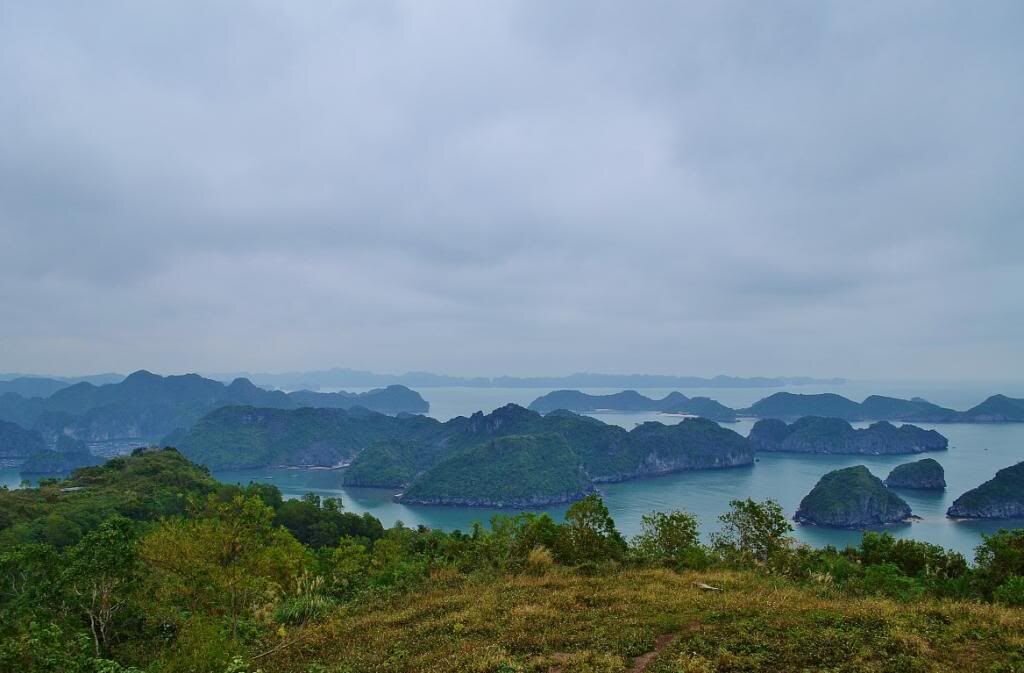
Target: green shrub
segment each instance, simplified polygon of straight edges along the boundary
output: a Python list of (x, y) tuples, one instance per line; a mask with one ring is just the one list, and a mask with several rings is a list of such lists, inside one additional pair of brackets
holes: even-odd
[(1005, 582), (994, 591), (994, 599), (998, 602), (1008, 605), (1018, 607), (1024, 606), (1024, 577), (1019, 576), (1015, 576)]
[(642, 562), (677, 567), (701, 567), (706, 564), (706, 555), (700, 547), (698, 522), (694, 515), (683, 511), (673, 511), (668, 513), (654, 512), (641, 517), (642, 533), (633, 539), (633, 552), (636, 558)]

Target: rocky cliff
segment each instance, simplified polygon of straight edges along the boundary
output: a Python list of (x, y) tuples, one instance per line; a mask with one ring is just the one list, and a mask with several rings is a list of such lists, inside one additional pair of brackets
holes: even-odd
[(994, 478), (967, 492), (957, 498), (947, 512), (947, 516), (955, 518), (984, 518), (989, 519), (1024, 518), (1024, 461), (1015, 465), (999, 470)]

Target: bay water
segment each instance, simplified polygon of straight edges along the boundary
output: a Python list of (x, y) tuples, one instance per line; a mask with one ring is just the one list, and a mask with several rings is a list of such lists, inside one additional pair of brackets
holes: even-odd
[[(923, 540), (962, 552), (970, 559), (983, 534), (1005, 528), (1024, 527), (1024, 520), (980, 521), (952, 521), (944, 513), (957, 496), (993, 477), (997, 470), (1024, 460), (1024, 423), (1003, 424), (917, 424), (944, 434), (950, 441), (949, 451), (897, 456), (833, 456), (793, 454), (759, 454), (754, 466), (719, 470), (694, 471), (598, 486), (619, 529), (628, 536), (639, 533), (642, 515), (654, 511), (686, 510), (698, 516), (704, 537), (718, 529), (718, 517), (728, 509), (731, 499), (775, 499), (789, 517), (821, 476), (830, 470), (862, 464), (883, 480), (893, 466), (927, 456), (937, 459), (945, 468), (947, 489), (939, 493), (908, 490), (898, 491), (921, 521), (884, 527), (895, 536)], [(343, 470), (263, 468), (255, 470), (215, 472), (214, 477), (228, 483), (268, 482), (279, 487), (286, 497), (299, 497), (308, 492), (342, 499), (346, 511), (372, 514), (388, 526), (400, 521), (410, 526), (468, 530), (474, 522), (487, 523), (491, 516), (514, 512), (487, 508), (414, 506), (395, 503), (393, 490), (342, 487)], [(942, 405), (964, 410), (996, 392), (1024, 398), (1024, 385), (1000, 384), (858, 382), (835, 386), (798, 386), (789, 390), (801, 393), (835, 392), (859, 401), (869, 394), (883, 394), (906, 398), (920, 396)], [(525, 406), (550, 389), (453, 387), (424, 389), (419, 392), (431, 403), (430, 415), (443, 420), (481, 410), (487, 412), (511, 402)], [(778, 390), (761, 388), (682, 389), (688, 396), (710, 396), (731, 407), (743, 407)], [(857, 544), (861, 532), (810, 526), (796, 526), (796, 538), (813, 546)], [(683, 417), (653, 413), (601, 412), (589, 415), (629, 429), (643, 422), (678, 423)], [(15, 488), (21, 480), (16, 468), (0, 468), (0, 484)], [(745, 419), (725, 426), (746, 436), (755, 421)], [(541, 508), (560, 521), (568, 506)], [(648, 397), (662, 397), (672, 390), (640, 389)], [(592, 394), (607, 394), (619, 390), (587, 389)]]

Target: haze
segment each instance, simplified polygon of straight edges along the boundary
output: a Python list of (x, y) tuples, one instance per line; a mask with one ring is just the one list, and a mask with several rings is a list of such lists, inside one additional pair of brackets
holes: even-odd
[(575, 371), (920, 378), (1022, 379), (1024, 331), (1024, 2), (906, 2), (640, 3), (566, 2), (133, 3), (6, 0), (0, 11), (0, 370), (33, 372), (299, 370), (337, 365), (391, 372), (419, 369), (465, 374), (557, 374)]

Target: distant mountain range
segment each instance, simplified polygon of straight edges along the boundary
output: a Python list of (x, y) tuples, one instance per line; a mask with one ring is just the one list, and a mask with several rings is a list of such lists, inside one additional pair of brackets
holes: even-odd
[(939, 406), (917, 397), (909, 400), (875, 395), (870, 396), (860, 403), (834, 393), (804, 394), (777, 392), (746, 408), (734, 410), (706, 397), (689, 398), (675, 391), (659, 401), (630, 390), (608, 395), (591, 395), (573, 390), (559, 390), (539, 397), (530, 404), (531, 409), (543, 413), (560, 409), (580, 413), (600, 410), (617, 411), (650, 411), (691, 414), (728, 422), (739, 416), (791, 420), (809, 416), (856, 421), (885, 421), (946, 423), (1024, 422), (1024, 400), (995, 394), (965, 412)]
[(75, 384), (84, 382), (99, 385), (119, 382), (125, 379), (123, 375), (110, 373), (79, 377), (51, 377), (17, 374), (0, 374), (0, 395), (7, 393), (13, 393), (27, 397), (47, 397), (60, 390)]
[(334, 368), (326, 370), (282, 373), (251, 373), (217, 374), (212, 376), (224, 380), (242, 376), (258, 384), (287, 390), (301, 388), (369, 387), (399, 384), (417, 388), (446, 387), (563, 388), (767, 388), (806, 385), (842, 385), (846, 380), (840, 378), (820, 379), (805, 377), (738, 377), (724, 376), (706, 377), (638, 374), (576, 373), (565, 376), (529, 377), (500, 376), (496, 377), (464, 377), (422, 372), (409, 372), (402, 374), (382, 374), (345, 368)]
[(648, 411), (694, 415), (721, 422), (735, 422), (737, 412), (708, 397), (688, 397), (679, 392), (673, 392), (660, 399), (652, 399), (632, 390), (606, 395), (592, 395), (573, 390), (558, 390), (539, 397), (528, 406), (531, 410), (544, 413), (562, 409), (580, 413), (604, 410), (639, 412)]
[(322, 393), (307, 391), (288, 393), (260, 388), (245, 379), (237, 379), (227, 385), (195, 374), (163, 377), (146, 371), (137, 371), (118, 383), (98, 385), (82, 382), (60, 389), (46, 397), (27, 397), (10, 392), (0, 395), (0, 420), (16, 423), (22, 427), (38, 431), (51, 446), (62, 434), (94, 444), (101, 443), (129, 445), (156, 441), (176, 429), (190, 427), (203, 416), (216, 408), (233, 405), (246, 405), (282, 409), (296, 409), (302, 407), (343, 408), (361, 407), (384, 413), (426, 413), (430, 406), (419, 394), (403, 386), (392, 386), (363, 393)]

